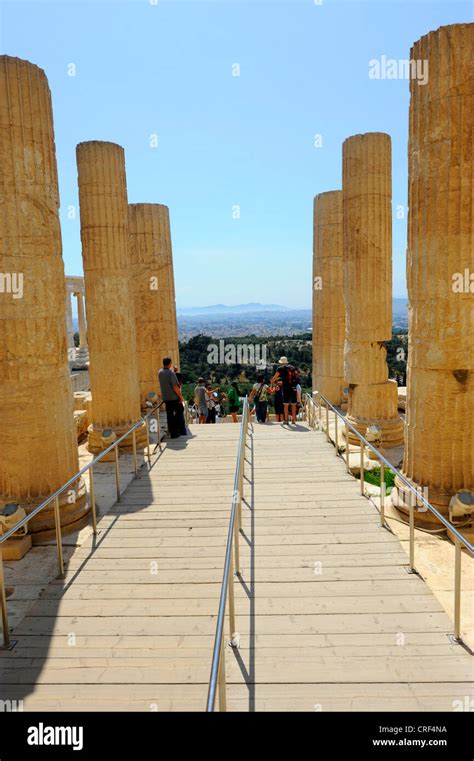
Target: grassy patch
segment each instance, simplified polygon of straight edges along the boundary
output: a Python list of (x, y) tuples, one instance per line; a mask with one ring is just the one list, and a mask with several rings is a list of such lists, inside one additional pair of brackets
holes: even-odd
[[(381, 472), (379, 466), (369, 471), (364, 471), (364, 481), (370, 484), (380, 486), (380, 478)], [(386, 493), (389, 493), (394, 485), (395, 481), (395, 475), (392, 471), (387, 468), (385, 468), (384, 476), (386, 489)]]

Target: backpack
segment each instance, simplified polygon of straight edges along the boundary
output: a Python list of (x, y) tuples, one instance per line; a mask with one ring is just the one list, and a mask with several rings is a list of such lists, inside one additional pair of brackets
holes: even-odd
[(291, 365), (285, 366), (284, 383), (291, 388), (295, 388), (299, 381), (298, 371)]

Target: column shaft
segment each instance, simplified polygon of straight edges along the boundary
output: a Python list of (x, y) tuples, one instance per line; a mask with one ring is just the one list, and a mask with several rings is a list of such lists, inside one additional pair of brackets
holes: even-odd
[[(130, 249), (134, 290), (141, 403), (144, 407), (149, 392), (153, 392), (160, 396), (158, 374), (164, 356), (170, 356), (174, 364), (178, 365), (179, 359), (174, 327), (176, 323), (176, 316), (173, 308), (174, 300), (172, 269), (170, 275), (170, 257), (171, 247), (169, 238), (168, 211), (167, 207), (159, 204), (131, 204), (129, 209)], [(169, 251), (169, 256), (165, 257), (165, 250)]]
[(389, 381), (384, 342), (390, 339), (392, 334), (391, 211), (391, 141), (388, 135), (381, 133), (370, 133), (350, 137), (343, 143), (343, 219), (344, 279), (346, 322), (344, 357), (345, 361), (345, 377), (349, 384), (349, 403), (348, 416), (353, 425), (363, 434), (369, 424), (376, 424), (382, 429), (382, 441), (385, 446), (397, 446), (403, 442), (403, 425), (397, 410), (397, 387), (395, 381)]
[[(409, 303), (409, 339), (406, 438), (403, 471), (416, 484), (427, 489), (428, 499), (446, 513), (450, 497), (461, 489), (474, 490), (474, 439), (472, 423), (474, 404), (474, 277), (474, 248), (472, 238), (472, 171), (473, 69), (473, 24), (454, 24), (429, 33), (416, 42), (411, 51), (411, 59), (428, 61), (428, 83), (421, 86), (412, 78), (409, 126), (409, 202), (407, 268)], [(417, 513), (417, 519), (428, 519), (429, 515)]]
[(343, 276), (342, 209), (342, 191), (330, 191), (316, 196), (314, 200), (313, 276), (313, 389), (320, 391), (332, 404), (341, 405), (344, 383), (344, 342), (345, 322)]
[[(124, 151), (119, 145), (106, 142), (92, 141), (77, 145), (77, 155), (82, 243), (90, 360), (90, 376), (92, 396), (92, 423), (89, 428), (89, 448), (95, 452), (103, 448), (101, 438), (104, 429), (112, 429), (119, 437), (140, 418), (140, 405), (134, 304), (129, 253), (128, 211)], [(145, 442), (144, 429), (137, 429), (137, 440), (142, 447)], [(124, 442), (129, 448), (132, 442), (130, 437)]]
[[(0, 56), (0, 271), (12, 276), (10, 292), (0, 293), (0, 502), (14, 501), (24, 504), (27, 511), (55, 491), (79, 470), (73, 411), (73, 399), (67, 355), (66, 294), (59, 217), (59, 199), (51, 98), (48, 82), (43, 70), (24, 60)], [(76, 527), (87, 511), (84, 483), (81, 478), (61, 499), (61, 518), (64, 525)], [(48, 507), (28, 525), (36, 541), (49, 537), (54, 524), (53, 508)]]

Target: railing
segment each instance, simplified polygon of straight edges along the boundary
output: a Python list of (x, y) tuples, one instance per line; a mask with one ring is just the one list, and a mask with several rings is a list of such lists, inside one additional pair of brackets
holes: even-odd
[(4, 647), (8, 647), (10, 642), (5, 584), (2, 554), (2, 544), (35, 517), (52, 502), (54, 502), (54, 516), (59, 572), (60, 577), (64, 577), (64, 565), (61, 530), (59, 497), (67, 488), (76, 483), (81, 476), (89, 470), (90, 474), (90, 486), (89, 491), (90, 497), (93, 534), (97, 535), (97, 520), (94, 481), (94, 467), (107, 454), (115, 450), (115, 474), (117, 501), (121, 500), (120, 483), (119, 444), (132, 434), (132, 445), (134, 469), (134, 478), (138, 473), (138, 465), (136, 439), (136, 431), (146, 420), (147, 446), (147, 456), (149, 465), (151, 468), (151, 457), (148, 418), (155, 415), (157, 422), (158, 443), (154, 451), (159, 447), (161, 451), (161, 438), (159, 414), (159, 410), (164, 402), (160, 402), (126, 432), (72, 477), (56, 491), (5, 533), (0, 536), (0, 605), (1, 609)]
[(349, 429), (360, 441), (360, 492), (365, 497), (364, 480), (364, 455), (366, 446), (375, 454), (380, 463), (380, 525), (385, 528), (389, 528), (385, 521), (385, 467), (389, 468), (416, 497), (415, 504), (409, 504), (409, 566), (410, 572), (416, 573), (415, 562), (415, 505), (419, 499), (426, 510), (430, 511), (454, 537), (455, 551), (454, 574), (454, 636), (457, 641), (461, 641), (461, 562), (463, 546), (472, 555), (474, 551), (474, 547), (445, 516), (441, 514), (407, 478), (397, 469), (352, 425), (342, 413), (338, 410), (320, 393), (316, 392), (319, 403), (317, 404), (311, 395), (305, 394), (304, 399), (307, 421), (311, 427), (316, 428), (316, 420), (320, 430), (324, 432), (322, 421), (322, 407), (325, 407), (327, 441), (330, 442), (329, 428), (329, 408), (335, 413), (335, 431), (334, 440), (336, 456), (338, 456), (338, 418), (345, 425), (346, 459), (346, 469), (350, 474), (349, 459), (350, 454)]
[(242, 528), (242, 498), (246, 439), (249, 422), (249, 408), (247, 396), (243, 404), (240, 434), (231, 510), (218, 615), (207, 701), (207, 711), (211, 713), (214, 709), (217, 687), (219, 685), (219, 711), (226, 711), (226, 686), (224, 640), (224, 623), (226, 610), (227, 596), (229, 601), (230, 644), (237, 646), (235, 620), (234, 581), (234, 564), (236, 575), (240, 575), (239, 540), (239, 532)]

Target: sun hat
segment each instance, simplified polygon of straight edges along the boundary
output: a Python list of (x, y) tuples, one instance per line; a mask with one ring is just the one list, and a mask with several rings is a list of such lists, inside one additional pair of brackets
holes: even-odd
[(279, 360), (279, 364), (284, 365), (288, 364), (288, 360), (286, 356), (281, 356)]

